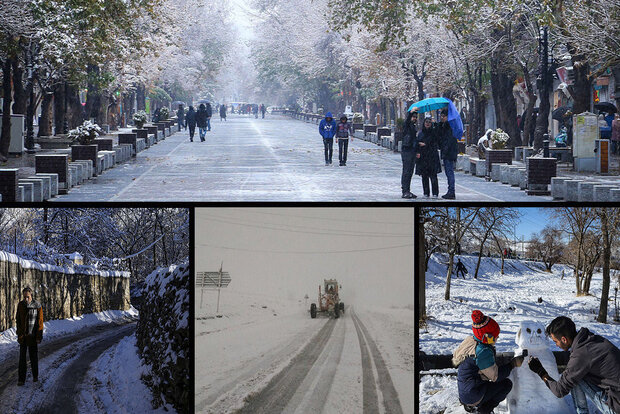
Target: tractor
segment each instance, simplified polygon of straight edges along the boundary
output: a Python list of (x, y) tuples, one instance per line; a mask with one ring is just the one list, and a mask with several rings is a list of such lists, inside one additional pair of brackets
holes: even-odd
[(339, 294), (339, 288), (342, 288), (338, 284), (337, 280), (333, 279), (324, 279), (324, 292), (321, 291), (321, 287), (319, 284), (318, 303), (318, 307), (316, 303), (312, 303), (310, 309), (310, 314), (311, 318), (316, 318), (318, 312), (324, 312), (329, 316), (333, 315), (335, 319), (339, 318), (340, 314), (344, 312), (344, 303), (340, 301)]

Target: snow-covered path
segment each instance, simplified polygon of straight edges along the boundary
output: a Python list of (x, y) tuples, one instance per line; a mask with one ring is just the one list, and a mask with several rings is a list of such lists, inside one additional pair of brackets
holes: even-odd
[(135, 330), (135, 322), (125, 322), (99, 326), (42, 344), (39, 354), (39, 383), (33, 383), (30, 371), (25, 385), (21, 387), (17, 386), (17, 353), (11, 359), (7, 358), (3, 364), (2, 386), (0, 386), (0, 412), (25, 413), (43, 413), (58, 412), (71, 413), (78, 412), (75, 399), (77, 389), (89, 369), (90, 364), (104, 351)]
[[(202, 319), (199, 315), (196, 327), (196, 412), (217, 413), (240, 412), (263, 413), (281, 412), (288, 413), (331, 413), (335, 412), (386, 413), (413, 413), (413, 365), (413, 311), (403, 313), (409, 320), (402, 318), (392, 322), (403, 327), (410, 323), (410, 328), (401, 329), (411, 335), (403, 335), (390, 324), (386, 328), (381, 319), (395, 312), (388, 312), (375, 318), (375, 313), (366, 311), (357, 316), (352, 307), (347, 307), (345, 314), (336, 320), (319, 316), (312, 320), (302, 303), (245, 296), (246, 307), (253, 307), (255, 314), (244, 312), (241, 302), (224, 318)], [(383, 325), (384, 332), (373, 330), (377, 325)], [(284, 308), (289, 309), (286, 314), (278, 311)]]

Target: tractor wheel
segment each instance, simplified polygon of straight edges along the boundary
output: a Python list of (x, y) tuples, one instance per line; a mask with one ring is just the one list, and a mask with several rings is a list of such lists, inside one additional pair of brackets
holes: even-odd
[(336, 305), (334, 309), (334, 315), (335, 319), (338, 319), (340, 315), (340, 309), (338, 305)]
[(310, 309), (310, 314), (312, 319), (316, 318), (317, 313), (316, 304), (314, 303), (312, 303)]
[(345, 313), (345, 307), (343, 302), (340, 302), (339, 305), (340, 309), (343, 314)]

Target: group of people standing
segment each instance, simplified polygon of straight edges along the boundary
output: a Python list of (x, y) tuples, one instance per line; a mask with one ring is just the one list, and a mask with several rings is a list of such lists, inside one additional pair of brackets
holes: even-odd
[[(198, 111), (195, 111), (193, 106), (189, 106), (189, 111), (185, 113), (182, 105), (180, 105), (177, 114), (179, 125), (179, 131), (181, 125), (184, 125), (185, 129), (189, 129), (190, 141), (193, 142), (196, 126), (199, 128), (199, 135), (201, 142), (205, 142), (206, 132), (211, 130), (211, 126), (210, 122), (212, 115), (212, 108), (210, 103), (201, 103), (199, 106)], [(224, 117), (225, 119), (225, 112)]]
[(346, 166), (349, 138), (353, 142), (352, 131), (352, 126), (346, 115), (342, 115), (338, 123), (334, 120), (331, 112), (327, 112), (324, 119), (323, 118), (319, 124), (319, 132), (322, 137), (324, 146), (325, 165), (327, 166), (332, 164), (333, 145), (334, 137), (338, 143), (339, 155), (339, 166)]
[(434, 123), (430, 116), (424, 119), (422, 129), (418, 132), (417, 126), (418, 108), (414, 107), (408, 112), (404, 125), (401, 156), (403, 164), (401, 180), (402, 198), (411, 199), (418, 197), (410, 191), (412, 177), (415, 169), (415, 174), (421, 176), (424, 195), (429, 198), (431, 194), (435, 197), (439, 197), (438, 174), (442, 172), (440, 157), (443, 162), (445, 173), (448, 183), (448, 190), (441, 198), (448, 199), (455, 199), (455, 186), (454, 169), (458, 153), (457, 141), (448, 122), (448, 109), (443, 109), (440, 114), (440, 122)]

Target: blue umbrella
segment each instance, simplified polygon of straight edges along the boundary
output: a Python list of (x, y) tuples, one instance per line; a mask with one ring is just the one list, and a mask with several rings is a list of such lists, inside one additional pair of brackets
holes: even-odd
[(441, 97), (436, 98), (428, 98), (412, 104), (407, 111), (411, 111), (413, 107), (418, 107), (418, 112), (423, 112), (421, 113), (428, 112), (434, 110), (443, 108), (449, 105), (450, 101), (449, 99)]

